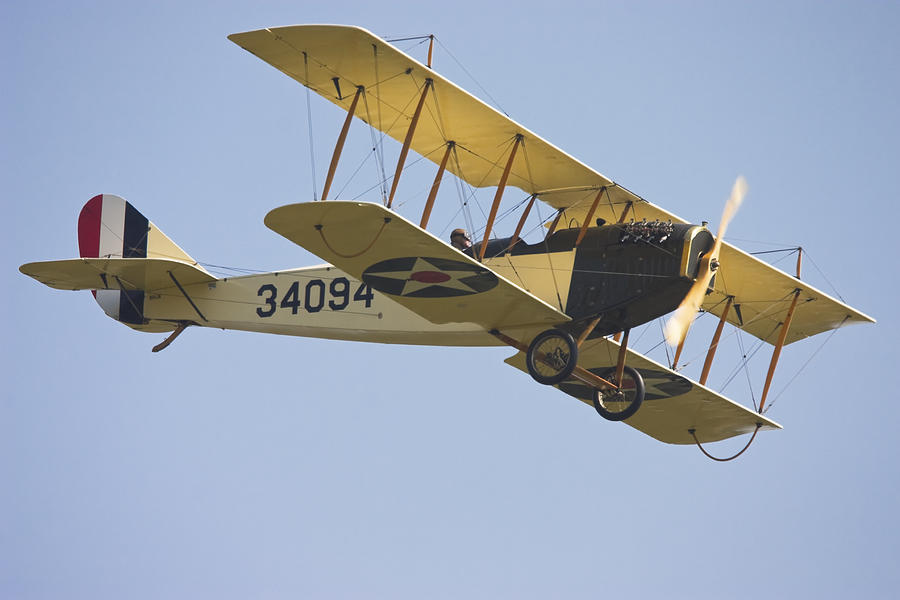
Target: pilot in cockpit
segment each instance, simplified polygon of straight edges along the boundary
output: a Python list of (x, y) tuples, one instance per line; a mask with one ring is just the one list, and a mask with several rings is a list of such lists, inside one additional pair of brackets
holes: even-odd
[(452, 230), (450, 237), (451, 245), (460, 251), (464, 251), (472, 246), (472, 242), (464, 229), (459, 228)]

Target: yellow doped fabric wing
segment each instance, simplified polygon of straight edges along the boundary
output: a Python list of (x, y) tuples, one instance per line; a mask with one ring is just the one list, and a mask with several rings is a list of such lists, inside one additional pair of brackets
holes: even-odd
[(229, 35), (230, 40), (347, 111), (359, 86), (364, 88), (365, 96), (355, 114), (364, 121), (402, 143), (427, 78), (433, 82), (411, 144), (412, 149), (435, 162), (440, 161), (447, 142), (455, 142), (456, 150), (446, 169), (477, 187), (498, 185), (508, 152), (516, 135), (523, 135), (524, 149), (513, 166), (508, 184), (530, 193), (538, 193), (554, 206), (568, 206), (600, 186), (610, 186), (612, 182), (380, 38), (361, 28), (335, 25), (300, 25), (259, 30)]
[(265, 224), (274, 231), (366, 283), (372, 288), (434, 323), (475, 323), (488, 330), (540, 326), (544, 328), (571, 320), (564, 313), (529, 293), (380, 204), (339, 201), (326, 201), (287, 205), (272, 210), (265, 216)]
[[(779, 424), (683, 376), (639, 353), (628, 349), (626, 364), (638, 370), (644, 380), (646, 397), (637, 413), (623, 422), (662, 442), (673, 444), (694, 444), (690, 430), (694, 430), (697, 440), (702, 443), (719, 441), (743, 434), (753, 433), (759, 424), (761, 430), (782, 429)], [(602, 338), (586, 342), (579, 351), (579, 365), (602, 376), (609, 376), (608, 370), (614, 368), (620, 345), (611, 339)], [(576, 380), (569, 380), (555, 387), (591, 406), (592, 390)], [(520, 352), (504, 361), (527, 373), (524, 353)]]
[(728, 321), (735, 326), (771, 344), (775, 344), (792, 302), (794, 292), (799, 290), (799, 296), (785, 342), (787, 344), (852, 323), (875, 322), (872, 318), (841, 302), (802, 280), (776, 269), (744, 251), (725, 244), (720, 254), (721, 265), (716, 275), (714, 289), (705, 299), (702, 308), (721, 317), (728, 296), (735, 298), (732, 309), (728, 313)]
[(190, 263), (178, 260), (153, 258), (78, 258), (72, 259), (27, 263), (18, 268), (21, 272), (52, 288), (70, 290), (114, 289), (154, 291), (176, 287), (175, 280), (182, 286), (206, 282), (213, 282), (217, 279)]
[[(372, 33), (358, 27), (335, 25), (297, 25), (232, 34), (230, 40), (347, 111), (358, 88), (365, 90), (355, 116), (402, 143), (427, 79), (432, 83), (410, 148), (434, 162), (439, 162), (449, 141), (456, 145), (446, 169), (475, 187), (497, 186), (515, 137), (521, 136), (522, 146), (513, 164), (508, 183), (563, 211), (562, 222), (575, 227), (584, 222), (598, 194), (600, 199), (592, 216), (613, 223), (622, 219), (687, 221), (649, 202), (577, 160)], [(729, 294), (738, 308), (730, 312), (729, 322), (773, 344), (789, 308), (791, 292), (798, 287), (802, 292), (787, 343), (850, 323), (875, 322), (872, 318), (725, 243), (721, 255), (722, 266), (716, 279), (716, 292), (707, 298), (703, 308), (720, 316)]]

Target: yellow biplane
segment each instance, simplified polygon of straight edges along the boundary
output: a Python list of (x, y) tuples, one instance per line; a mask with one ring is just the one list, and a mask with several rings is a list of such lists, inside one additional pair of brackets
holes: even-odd
[[(746, 191), (739, 178), (715, 236), (706, 226), (689, 224), (598, 173), (447, 80), (422, 63), (365, 30), (350, 26), (308, 25), (259, 30), (231, 35), (230, 40), (348, 112), (329, 168), (321, 200), (278, 207), (265, 216), (266, 226), (330, 263), (322, 266), (225, 278), (214, 277), (123, 198), (106, 194), (89, 199), (78, 219), (79, 259), (28, 263), (19, 269), (51, 288), (91, 291), (107, 315), (139, 331), (172, 332), (154, 351), (163, 349), (189, 325), (354, 341), (447, 346), (511, 346), (519, 351), (505, 362), (591, 405), (605, 418), (623, 422), (665, 443), (704, 443), (781, 426), (761, 414), (782, 346), (850, 323), (873, 322), (871, 318), (799, 280), (722, 241), (725, 229)], [(389, 194), (379, 203), (327, 199), (353, 116), (403, 144)], [(750, 410), (705, 386), (723, 327), (727, 323), (775, 346), (758, 410)], [(464, 232), (456, 232), (452, 245), (426, 231), (436, 196), (446, 170), (473, 187), (497, 188), (483, 233), (473, 245)], [(409, 149), (439, 165), (420, 218), (414, 223), (391, 209)], [(690, 323), (699, 310), (720, 317), (698, 382), (674, 371)], [(666, 327), (667, 340), (678, 349), (670, 367), (628, 348), (629, 330), (674, 311)], [(504, 239), (493, 235), (500, 202), (508, 186), (522, 190), (530, 197), (514, 232)], [(530, 245), (521, 236), (523, 223), (537, 200), (556, 210), (542, 240)]]

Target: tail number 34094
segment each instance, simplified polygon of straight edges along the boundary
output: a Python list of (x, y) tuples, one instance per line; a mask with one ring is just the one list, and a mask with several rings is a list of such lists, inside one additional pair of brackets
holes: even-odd
[(364, 302), (366, 308), (370, 308), (373, 297), (373, 293), (370, 287), (362, 282), (351, 296), (351, 285), (348, 279), (343, 277), (338, 277), (327, 283), (320, 279), (310, 279), (301, 291), (300, 281), (293, 281), (284, 295), (278, 303), (278, 290), (274, 284), (263, 284), (256, 294), (263, 298), (264, 306), (256, 308), (257, 315), (264, 318), (273, 316), (278, 308), (291, 310), (291, 314), (295, 315), (303, 308), (309, 313), (315, 313), (321, 311), (327, 305), (329, 309), (336, 311), (345, 310), (353, 302)]

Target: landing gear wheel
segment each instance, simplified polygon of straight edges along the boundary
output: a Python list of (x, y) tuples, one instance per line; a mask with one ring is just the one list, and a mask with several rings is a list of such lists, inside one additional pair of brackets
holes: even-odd
[(557, 329), (549, 329), (538, 334), (531, 343), (526, 354), (526, 365), (529, 373), (537, 382), (547, 385), (554, 385), (560, 383), (569, 377), (576, 366), (578, 355), (577, 345), (572, 335), (567, 332)]
[(623, 373), (622, 382), (615, 382), (615, 368), (599, 375), (608, 381), (618, 384), (618, 389), (609, 389), (605, 390), (593, 389), (592, 403), (596, 411), (604, 418), (611, 421), (621, 421), (634, 415), (642, 404), (645, 394), (645, 388), (643, 380), (638, 371), (631, 367), (625, 365)]

